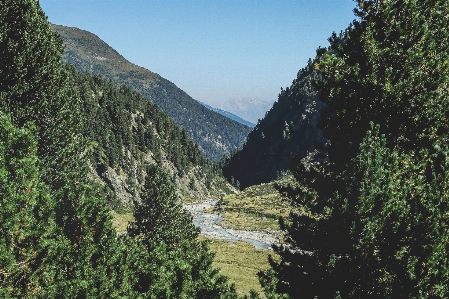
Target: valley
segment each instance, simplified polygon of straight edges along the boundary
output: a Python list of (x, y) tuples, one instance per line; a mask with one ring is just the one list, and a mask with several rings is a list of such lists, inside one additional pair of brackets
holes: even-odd
[[(157, 108), (171, 112), (161, 96), (166, 93), (154, 93), (161, 86), (168, 86), (170, 91), (176, 91), (175, 96), (177, 101), (186, 97), (176, 87), (158, 75), (130, 63), (94, 35), (78, 29), (55, 25), (50, 26), (61, 34), (66, 45), (64, 60), (71, 63), (72, 88), (79, 93), (83, 101), (86, 124), (85, 134), (94, 141), (91, 145), (90, 169), (91, 177), (100, 184), (106, 197), (110, 198), (112, 223), (119, 235), (126, 233), (129, 222), (134, 222), (133, 203), (140, 201), (146, 171), (145, 164), (158, 164), (171, 178), (176, 187), (177, 196), (182, 200), (184, 209), (193, 215), (193, 224), (201, 229), (200, 238), (209, 239), (212, 251), (218, 252), (214, 264), (223, 268), (222, 273), (230, 277), (232, 283), (236, 283), (238, 294), (248, 294), (251, 288), (261, 291), (256, 273), (269, 267), (267, 256), (274, 254), (270, 245), (279, 243), (282, 236), (278, 222), (278, 217), (288, 215), (288, 210), (272, 184), (254, 186), (240, 192), (224, 180), (216, 166), (203, 159), (184, 134), (196, 134), (204, 129), (194, 128), (182, 119), (186, 117), (186, 112), (171, 114), (178, 123), (187, 125), (181, 130)], [(214, 115), (205, 122), (223, 123), (226, 130), (216, 133), (210, 132), (209, 139), (217, 145), (215, 134), (222, 136), (244, 134), (245, 130)], [(125, 83), (142, 94), (122, 86), (118, 88), (101, 77), (112, 79), (115, 84)], [(226, 154), (233, 148), (240, 147), (242, 142), (227, 146), (219, 146)], [(201, 141), (198, 148), (211, 158), (216, 160)], [(262, 258), (255, 269), (251, 264), (254, 255)], [(255, 126), (223, 111), (218, 111), (250, 126)], [(152, 101), (147, 101), (140, 94), (147, 96)], [(195, 105), (184, 103), (194, 110)], [(239, 258), (234, 261), (230, 260), (231, 256)], [(245, 266), (238, 261), (248, 261)]]
[(275, 244), (279, 242), (275, 232), (271, 233), (260, 231), (249, 230), (248, 228), (234, 229), (223, 227), (225, 222), (222, 216), (206, 212), (204, 210), (209, 210), (214, 208), (216, 201), (208, 202), (198, 204), (184, 205), (184, 208), (193, 215), (193, 222), (195, 226), (201, 229), (200, 235), (209, 238), (224, 240), (230, 242), (243, 241), (252, 244), (255, 248), (262, 249), (271, 249), (271, 244)]
[[(271, 245), (279, 243), (282, 236), (277, 219), (281, 216), (286, 216), (286, 205), (282, 203), (281, 197), (271, 184), (253, 186), (235, 194), (224, 196), (221, 200), (215, 199), (197, 200), (193, 203), (183, 205), (184, 209), (192, 213), (194, 225), (201, 229), (200, 239), (209, 240), (211, 251), (215, 253), (214, 265), (221, 269), (221, 273), (229, 277), (231, 282), (236, 284), (237, 292), (241, 295), (248, 295), (250, 289), (254, 289), (260, 293), (262, 291), (256, 274), (268, 268), (268, 255), (278, 259), (276, 253), (271, 249)], [(118, 213), (113, 211), (112, 214), (114, 227), (119, 234), (125, 233), (128, 222), (134, 221), (133, 213)], [(266, 221), (266, 215), (271, 219)], [(234, 218), (242, 219), (236, 222)], [(265, 216), (261, 216), (263, 210)]]
[(449, 298), (449, 125), (449, 30), (449, 1), (357, 1), (356, 18), (346, 30), (331, 34), (328, 47), (316, 49), (316, 57), (299, 70), (290, 87), (282, 88), (277, 100), (255, 126), (223, 110), (211, 111), (162, 76), (131, 63), (94, 34), (80, 29), (50, 24), (37, 0), (7, 0), (0, 2), (0, 298), (135, 298), (174, 299), (425, 298)]

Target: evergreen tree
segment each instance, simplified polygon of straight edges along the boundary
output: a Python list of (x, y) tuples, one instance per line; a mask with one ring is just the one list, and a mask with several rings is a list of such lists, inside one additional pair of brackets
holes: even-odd
[(134, 212), (135, 222), (129, 223), (128, 232), (130, 236), (142, 242), (148, 252), (148, 259), (144, 263), (146, 268), (140, 275), (136, 287), (138, 291), (144, 293), (153, 298), (238, 298), (234, 287), (227, 286), (227, 278), (219, 274), (219, 270), (212, 268), (213, 254), (208, 251), (207, 243), (198, 241), (197, 237), (199, 232), (192, 222), (192, 216), (182, 208), (169, 177), (155, 166), (149, 165), (147, 171), (148, 175), (145, 180), (144, 189), (140, 202), (134, 201)]
[(48, 187), (39, 181), (37, 166), (37, 143), (35, 135), (36, 128), (30, 125), (30, 128), (15, 129), (10, 120), (4, 113), (0, 112), (0, 227), (0, 294), (1, 298), (18, 297), (33, 297), (40, 293), (40, 289), (49, 285), (53, 280), (54, 271), (51, 266), (51, 262), (54, 249), (55, 226), (53, 214), (54, 202), (49, 195)]
[(192, 216), (183, 209), (175, 192), (175, 187), (167, 175), (157, 168), (157, 166), (149, 165), (146, 171), (147, 175), (144, 186), (140, 202), (134, 200), (134, 216), (136, 221), (130, 224), (128, 231), (131, 236), (135, 237), (140, 236), (146, 240), (151, 240), (164, 243), (171, 247), (175, 247), (184, 240), (190, 241), (194, 240), (198, 234), (198, 229), (192, 224)]
[[(422, 171), (428, 167), (427, 162), (420, 154), (412, 155), (387, 148), (385, 136), (379, 134), (379, 127), (367, 132), (367, 136), (362, 144), (360, 153), (355, 160), (356, 168), (355, 172), (360, 178), (351, 188), (357, 191), (358, 199), (354, 206), (346, 208), (357, 216), (351, 235), (357, 258), (350, 262), (356, 264), (363, 276), (355, 277), (356, 285), (352, 291), (356, 297), (394, 298), (411, 297), (418, 298), (434, 297), (446, 298), (448, 293), (447, 284), (449, 277), (448, 263), (445, 261), (447, 253), (447, 242), (449, 238), (449, 232), (443, 228), (447, 225), (448, 207), (448, 190), (441, 184), (448, 180), (447, 171), (442, 177), (434, 172), (432, 178), (427, 178)], [(440, 168), (447, 169), (447, 160), (441, 162)], [(446, 148), (437, 150), (444, 154)]]
[(38, 1), (26, 0), (13, 1), (7, 0), (0, 3), (0, 56), (2, 60), (0, 67), (0, 92), (1, 110), (11, 113), (14, 124), (20, 128), (29, 121), (33, 121), (39, 129), (38, 138), (38, 161), (42, 179), (49, 184), (52, 193), (64, 184), (64, 176), (72, 167), (67, 151), (73, 150), (75, 138), (79, 137), (80, 118), (77, 114), (80, 100), (72, 96), (67, 88), (68, 77), (61, 60), (64, 47), (61, 39), (57, 34), (52, 32)]
[[(449, 3), (445, 1), (390, 1), (360, 1), (356, 13), (359, 18), (345, 33), (332, 35), (330, 49), (319, 49), (315, 65), (321, 72), (322, 77), (316, 84), (321, 100), (327, 105), (322, 114), (321, 127), (327, 142), (305, 159), (292, 161), (291, 168), (298, 182), (299, 187), (283, 190), (303, 207), (301, 213), (293, 213), (282, 225), (288, 232), (287, 239), (292, 247), (277, 249), (283, 258), (281, 263), (272, 262), (277, 292), (289, 294), (291, 298), (321, 298), (344, 297), (367, 298), (444, 298), (448, 296), (447, 280), (449, 275), (447, 221), (448, 206), (447, 169), (449, 128), (447, 124), (448, 111), (449, 53), (449, 33), (440, 29), (448, 26)], [(273, 273), (268, 271), (261, 275), (267, 286)], [(370, 122), (380, 125), (374, 128)]]
[[(10, 113), (14, 124), (19, 130), (32, 120), (37, 127), (37, 161), (39, 180), (47, 185), (49, 194), (55, 204), (54, 209), (57, 236), (53, 241), (59, 244), (52, 252), (51, 269), (46, 275), (51, 275), (52, 279), (44, 278), (48, 286), (39, 289), (38, 297), (69, 297), (74, 298), (97, 297), (101, 294), (108, 294), (115, 286), (109, 284), (111, 273), (108, 269), (104, 254), (115, 239), (115, 233), (112, 228), (106, 203), (91, 187), (88, 179), (84, 140), (81, 135), (80, 99), (68, 89), (68, 75), (62, 64), (63, 43), (60, 37), (52, 31), (37, 0), (8, 0), (0, 3), (0, 55), (2, 62), (0, 66), (0, 92), (1, 110)], [(29, 185), (33, 186), (32, 176)], [(30, 221), (39, 222), (38, 218)], [(49, 224), (54, 220), (50, 217)]]

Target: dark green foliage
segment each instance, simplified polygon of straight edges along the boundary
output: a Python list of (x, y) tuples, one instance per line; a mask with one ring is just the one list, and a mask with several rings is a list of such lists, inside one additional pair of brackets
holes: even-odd
[(237, 294), (233, 288), (229, 288), (226, 283), (227, 279), (219, 274), (217, 269), (212, 268), (213, 254), (209, 253), (207, 243), (197, 241), (199, 232), (192, 222), (192, 215), (183, 209), (175, 193), (175, 188), (167, 175), (162, 172), (155, 166), (149, 166), (142, 196), (140, 202), (134, 201), (134, 212), (135, 222), (129, 223), (128, 232), (130, 236), (142, 242), (148, 253), (148, 259), (140, 261), (146, 266), (144, 272), (140, 274), (137, 289), (153, 298), (236, 298)]
[[(444, 30), (448, 25), (449, 3), (445, 1), (360, 1), (356, 12), (359, 17), (345, 33), (330, 37), (330, 49), (319, 49), (315, 65), (321, 72), (322, 78), (315, 83), (321, 99), (327, 105), (322, 114), (321, 127), (327, 142), (318, 147), (317, 151), (302, 160), (292, 160), (291, 168), (300, 186), (283, 190), (305, 209), (300, 213), (293, 213), (281, 226), (288, 231), (287, 240), (292, 247), (277, 249), (283, 258), (281, 263), (271, 263), (277, 281), (276, 292), (289, 294), (291, 298), (332, 298), (336, 297), (373, 298), (447, 298), (449, 293), (447, 285), (449, 273), (448, 252), (448, 152), (447, 141), (449, 133), (447, 122), (448, 112), (449, 52), (449, 34)], [(270, 273), (261, 276), (269, 281)]]
[[(48, 186), (49, 196), (53, 199), (48, 201), (49, 209), (47, 222), (56, 224), (56, 233), (51, 242), (59, 245), (53, 248), (48, 258), (51, 264), (47, 268), (41, 285), (35, 287), (37, 296), (47, 297), (62, 296), (76, 297), (104, 291), (110, 287), (102, 283), (110, 280), (103, 275), (107, 268), (101, 263), (103, 248), (115, 234), (111, 226), (108, 211), (104, 201), (96, 197), (88, 182), (86, 162), (83, 158), (83, 139), (80, 134), (81, 130), (79, 100), (71, 94), (68, 88), (68, 75), (61, 62), (63, 47), (62, 40), (52, 32), (36, 0), (7, 1), (0, 3), (1, 15), (0, 44), (2, 63), (0, 67), (0, 93), (2, 110), (10, 113), (15, 126), (20, 129), (31, 120), (37, 127), (37, 178), (30, 177), (30, 188), (35, 182), (44, 183)], [(33, 152), (33, 144), (30, 144), (30, 152)], [(40, 218), (35, 218), (34, 222), (39, 223)], [(19, 286), (19, 280), (14, 285)], [(11, 197), (5, 201), (12, 201)]]
[(11, 17), (5, 21), (7, 30), (1, 41), (10, 46), (10, 52), (2, 53), (3, 57), (10, 55), (15, 63), (11, 66), (7, 65), (1, 73), (4, 84), (1, 92), (3, 109), (11, 113), (15, 125), (20, 127), (28, 121), (34, 121), (38, 128), (37, 161), (39, 180), (49, 185), (50, 204), (54, 202), (51, 215), (46, 221), (56, 224), (55, 233), (51, 242), (57, 244), (47, 256), (50, 264), (46, 269), (47, 278), (39, 286), (36, 296), (45, 297), (62, 297), (81, 298), (103, 294), (107, 297), (116, 291), (117, 286), (110, 283), (111, 279), (115, 274), (112, 266), (108, 264), (107, 258), (114, 258), (115, 251), (111, 250), (116, 242), (106, 201), (92, 188), (88, 176), (87, 161), (85, 157), (85, 142), (81, 135), (82, 117), (79, 98), (68, 88), (69, 76), (61, 61), (63, 47), (62, 40), (52, 32), (37, 2), (24, 0), (5, 3), (0, 6), (9, 12), (1, 17)]
[[(195, 298), (194, 294), (201, 294), (200, 298), (218, 298), (223, 294), (236, 294), (226, 284), (226, 279), (218, 275), (218, 270), (211, 268), (212, 258), (205, 244), (197, 243), (191, 221), (178, 204), (161, 211), (157, 218), (166, 220), (152, 227), (156, 232), (159, 225), (164, 225), (167, 244), (154, 241), (144, 242), (126, 236), (119, 238), (112, 227), (107, 203), (104, 197), (108, 192), (89, 180), (86, 139), (82, 136), (83, 130), (84, 111), (78, 96), (80, 89), (74, 91), (69, 88), (69, 71), (61, 64), (62, 42), (51, 30), (36, 0), (16, 0), (0, 2), (0, 101), (0, 297), (5, 298), (176, 298)], [(107, 142), (124, 144), (131, 154), (131, 159), (121, 163), (121, 148), (112, 148), (107, 151), (92, 151), (99, 160), (106, 159), (114, 165), (127, 165), (132, 170), (135, 165), (132, 160), (140, 155), (130, 130), (119, 131), (112, 128), (104, 128), (112, 135), (98, 135)], [(105, 120), (112, 115), (110, 121), (129, 124), (131, 115), (119, 113), (121, 108), (132, 110), (125, 104), (117, 109), (118, 102), (112, 100), (118, 93), (110, 88), (110, 95), (103, 100), (108, 112), (104, 114)], [(166, 215), (176, 216), (186, 233), (177, 235), (170, 231)], [(151, 185), (149, 181), (148, 196), (154, 195), (155, 190), (163, 190), (164, 186)], [(168, 204), (173, 204), (173, 186), (164, 194)], [(141, 125), (137, 120), (136, 135), (141, 137), (138, 146), (143, 146)], [(149, 281), (155, 288), (144, 288), (141, 284)], [(92, 95), (92, 90), (84, 89), (84, 96)], [(136, 184), (131, 177), (129, 185)], [(180, 132), (180, 140), (186, 140)], [(180, 245), (174, 248), (172, 241)], [(165, 198), (159, 197), (161, 204)], [(161, 178), (160, 183), (168, 181)]]
[(279, 94), (278, 100), (248, 136), (247, 140), (242, 149), (232, 153), (230, 159), (221, 162), (224, 175), (230, 180), (231, 176), (240, 183), (241, 189), (249, 186), (274, 180), (281, 174), (288, 170), (288, 163), (294, 155), (302, 158), (309, 152), (314, 151), (314, 143), (322, 140), (322, 135), (317, 126), (319, 119), (319, 112), (323, 105), (312, 86), (312, 82), (318, 78), (318, 72), (314, 70), (312, 63), (310, 60), (308, 65), (298, 72), (297, 77), (292, 84)]
[(184, 210), (175, 192), (175, 187), (167, 175), (162, 172), (155, 166), (148, 166), (146, 171), (147, 175), (140, 201), (134, 201), (134, 210), (133, 212), (136, 222), (130, 224), (128, 231), (129, 235), (134, 237), (141, 236), (146, 240), (151, 240), (155, 242), (162, 242), (166, 244), (170, 247), (176, 247), (182, 241), (194, 241), (199, 234), (192, 222), (192, 215)]
[(24, 297), (39, 293), (40, 286), (52, 280), (53, 271), (50, 266), (52, 255), (50, 251), (55, 248), (51, 240), (55, 235), (54, 210), (54, 202), (49, 195), (49, 191), (46, 185), (39, 182), (37, 166), (37, 143), (35, 135), (29, 128), (17, 129), (13, 126), (10, 120), (4, 113), (0, 112), (0, 244), (0, 294), (1, 298), (16, 297)]
[(61, 38), (51, 30), (37, 1), (5, 1), (1, 3), (0, 25), (0, 55), (2, 59), (0, 66), (0, 97), (2, 110), (11, 113), (14, 124), (20, 127), (29, 121), (33, 121), (39, 129), (38, 138), (38, 154), (41, 174), (43, 179), (50, 185), (51, 190), (64, 184), (65, 170), (72, 166), (61, 162), (66, 155), (65, 151), (72, 146), (80, 125), (79, 118), (73, 114), (78, 109), (73, 110), (79, 103), (77, 99), (70, 96), (69, 90), (65, 88), (68, 76), (62, 66), (61, 57), (64, 48)]
[[(363, 269), (364, 277), (356, 280), (357, 286), (353, 292), (359, 297), (378, 297), (389, 298), (412, 297), (416, 298), (431, 297), (446, 298), (449, 291), (447, 284), (449, 277), (448, 265), (446, 261), (449, 232), (446, 228), (448, 224), (448, 192), (444, 182), (448, 180), (447, 171), (442, 175), (433, 173), (431, 178), (427, 178), (423, 171), (429, 165), (425, 148), (414, 156), (387, 148), (386, 136), (379, 136), (378, 128), (372, 132), (368, 131), (367, 137), (361, 145), (361, 151), (356, 160), (356, 174), (362, 179), (352, 188), (359, 191), (358, 201), (351, 213), (358, 215), (356, 224), (350, 231), (357, 255), (359, 269)], [(448, 147), (437, 149), (438, 155), (447, 155)], [(448, 170), (448, 163), (445, 158), (438, 167)]]
[(348, 156), (353, 156), (366, 132), (369, 128), (370, 121), (380, 125), (383, 131), (388, 133), (388, 145), (392, 147), (397, 146), (406, 151), (416, 150), (423, 146), (428, 147), (430, 143), (447, 133), (445, 118), (448, 113), (444, 106), (446, 94), (443, 90), (447, 77), (448, 66), (445, 62), (448, 55), (444, 50), (448, 37), (444, 30), (446, 21), (444, 17), (446, 6), (444, 1), (418, 3), (417, 1), (387, 1), (383, 4), (376, 1), (363, 1), (357, 13), (364, 21), (354, 23), (345, 35), (334, 35), (330, 38), (331, 48), (322, 55), (317, 63), (317, 67), (326, 74), (317, 86), (320, 93), (328, 105), (323, 120), (322, 126), (327, 137), (343, 145), (350, 144), (352, 148), (338, 151), (343, 155), (346, 151)]
[(270, 268), (258, 274), (260, 282), (263, 288), (264, 293), (267, 297), (267, 299), (279, 299), (288, 298), (290, 297), (286, 294), (282, 293), (278, 293), (277, 285), (279, 281), (274, 270)]

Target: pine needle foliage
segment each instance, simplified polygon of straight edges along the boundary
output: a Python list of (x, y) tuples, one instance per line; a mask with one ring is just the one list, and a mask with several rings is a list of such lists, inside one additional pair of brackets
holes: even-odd
[(54, 246), (50, 240), (55, 237), (54, 208), (54, 202), (49, 195), (48, 186), (38, 181), (37, 156), (37, 143), (35, 132), (36, 128), (31, 125), (21, 129), (15, 128), (7, 114), (0, 112), (0, 220), (0, 294), (1, 298), (18, 297), (24, 297), (39, 293), (42, 284), (51, 279), (52, 274), (48, 266), (51, 262), (51, 250)]
[(449, 294), (447, 285), (449, 272), (448, 248), (448, 147), (449, 127), (447, 123), (449, 107), (448, 87), (449, 35), (446, 29), (449, 24), (449, 2), (443, 1), (372, 0), (359, 2), (355, 12), (358, 18), (344, 33), (331, 35), (329, 49), (317, 49), (318, 58), (313, 62), (322, 75), (314, 84), (321, 99), (326, 105), (321, 116), (320, 126), (327, 141), (305, 159), (291, 161), (291, 168), (300, 186), (296, 188), (287, 188), (283, 190), (294, 200), (306, 208), (304, 213), (293, 213), (281, 226), (289, 232), (287, 238), (291, 246), (277, 248), (283, 259), (281, 263), (272, 262), (272, 269), (261, 274), (262, 280), (275, 296), (285, 294), (292, 298), (446, 298)]
[(237, 294), (234, 286), (227, 287), (227, 278), (220, 274), (218, 270), (213, 268), (212, 264), (214, 255), (208, 251), (207, 241), (198, 241), (199, 230), (192, 224), (192, 215), (183, 209), (175, 192), (175, 188), (166, 174), (153, 165), (147, 167), (148, 176), (145, 181), (145, 191), (141, 198), (140, 202), (135, 202), (134, 216), (136, 222), (131, 222), (128, 227), (129, 236), (141, 241), (147, 250), (149, 258), (145, 263), (150, 268), (139, 276), (138, 290), (151, 294), (150, 298), (238, 298)]

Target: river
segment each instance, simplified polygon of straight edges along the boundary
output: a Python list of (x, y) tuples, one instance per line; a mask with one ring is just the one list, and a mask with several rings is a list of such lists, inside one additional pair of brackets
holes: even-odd
[(218, 225), (217, 222), (223, 221), (222, 217), (215, 214), (203, 212), (204, 210), (214, 206), (217, 201), (215, 200), (196, 204), (184, 205), (185, 209), (192, 213), (194, 219), (193, 221), (195, 225), (201, 229), (201, 235), (210, 238), (225, 240), (230, 242), (239, 241), (244, 241), (250, 243), (259, 249), (271, 249), (271, 244), (275, 243), (279, 243), (278, 239), (276, 235), (258, 231), (226, 229)]

